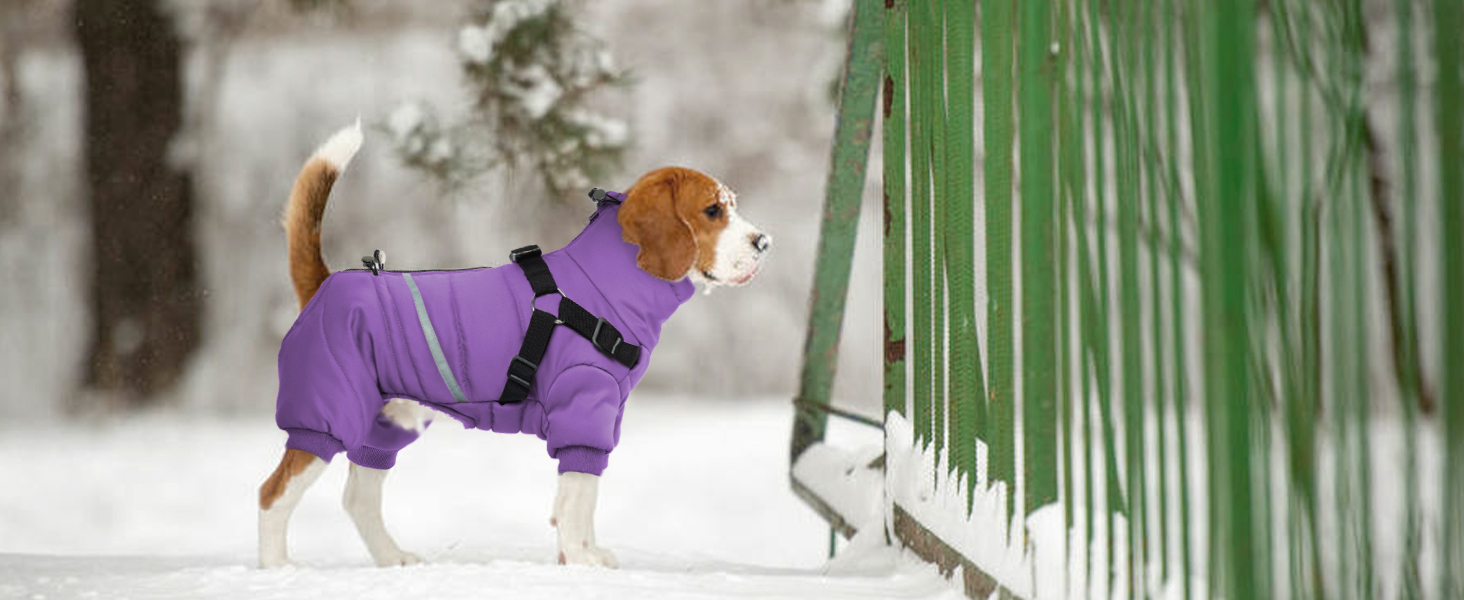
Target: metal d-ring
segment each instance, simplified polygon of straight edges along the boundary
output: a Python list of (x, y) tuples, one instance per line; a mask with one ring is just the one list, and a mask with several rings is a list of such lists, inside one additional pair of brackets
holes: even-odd
[[(553, 291), (538, 295), (531, 299), (531, 311), (537, 311), (536, 302), (539, 297), (555, 294), (560, 295), (562, 300), (569, 299), (569, 297), (558, 288)], [(556, 314), (555, 317), (555, 325), (559, 325), (566, 324)]]

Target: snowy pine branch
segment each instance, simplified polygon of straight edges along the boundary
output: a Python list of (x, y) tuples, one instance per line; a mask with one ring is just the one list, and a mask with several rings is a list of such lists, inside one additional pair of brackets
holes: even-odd
[(595, 112), (593, 105), (595, 93), (629, 81), (616, 67), (603, 42), (574, 26), (567, 0), (480, 0), (470, 8), (468, 22), (457, 34), (457, 51), (474, 98), (474, 113), (465, 121), (441, 126), (429, 108), (419, 104), (406, 104), (394, 111), (387, 126), (403, 160), (453, 188), (497, 167), (530, 168), (555, 195), (587, 187), (616, 170), (631, 139), (625, 122)]

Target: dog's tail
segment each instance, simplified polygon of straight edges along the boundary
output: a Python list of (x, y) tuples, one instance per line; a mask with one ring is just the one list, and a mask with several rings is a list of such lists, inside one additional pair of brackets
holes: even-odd
[(283, 217), (283, 223), (288, 242), (290, 272), (301, 310), (305, 307), (330, 273), (321, 255), (321, 223), (330, 192), (335, 181), (357, 152), (362, 142), (362, 132), (359, 121), (333, 134), (306, 162), (295, 180)]

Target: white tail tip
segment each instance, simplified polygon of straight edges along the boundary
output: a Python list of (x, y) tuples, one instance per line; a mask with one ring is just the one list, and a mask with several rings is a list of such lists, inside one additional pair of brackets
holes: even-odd
[(344, 170), (361, 147), (363, 136), (359, 117), (354, 124), (338, 131), (316, 150), (314, 156), (323, 160), (340, 170)]

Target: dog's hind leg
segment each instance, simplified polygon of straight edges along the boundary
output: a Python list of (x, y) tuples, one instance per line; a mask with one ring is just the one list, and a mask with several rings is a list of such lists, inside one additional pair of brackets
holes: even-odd
[(364, 467), (353, 463), (351, 464), (343, 501), (344, 506), (354, 523), (375, 563), (379, 566), (396, 566), (420, 563), (421, 559), (412, 553), (403, 551), (387, 532), (382, 515), (382, 487), (389, 470)]
[(304, 493), (319, 477), (326, 467), (327, 463), (311, 453), (289, 447), (276, 469), (260, 488), (259, 537), (259, 561), (261, 569), (289, 565), (287, 542), (287, 535), (289, 519)]

